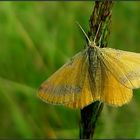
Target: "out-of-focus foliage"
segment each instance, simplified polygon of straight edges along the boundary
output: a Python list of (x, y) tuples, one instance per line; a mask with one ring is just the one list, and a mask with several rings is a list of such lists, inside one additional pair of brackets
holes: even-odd
[[(37, 90), (41, 83), (45, 80), (62, 65), (72, 56), (79, 51), (84, 48), (85, 40), (81, 32), (75, 23), (77, 20), (85, 30), (87, 32), (89, 28), (88, 21), (93, 8), (93, 2), (1, 2), (0, 5), (0, 107), (1, 105), (0, 114), (0, 137), (5, 138), (17, 137), (22, 138), (78, 138), (80, 116), (79, 110), (74, 110), (60, 106), (52, 106), (41, 101), (36, 95)], [(112, 107), (105, 105), (96, 127), (95, 138), (140, 138), (140, 90), (136, 90), (133, 99), (129, 104), (119, 108)], [(111, 32), (108, 46), (130, 51), (140, 52), (140, 14), (140, 3), (136, 2), (115, 2), (112, 13), (112, 19)]]

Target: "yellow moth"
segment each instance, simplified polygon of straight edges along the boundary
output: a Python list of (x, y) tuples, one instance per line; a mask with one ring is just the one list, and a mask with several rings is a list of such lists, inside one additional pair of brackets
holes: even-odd
[(130, 101), (132, 97), (132, 89), (139, 88), (140, 86), (140, 53), (129, 52), (110, 48), (101, 48), (95, 44), (95, 38), (92, 43), (82, 29), (87, 38), (89, 43), (88, 42), (87, 48), (83, 50), (77, 54), (73, 57), (57, 71), (49, 78), (44, 82), (41, 85), (38, 91), (38, 95), (43, 101), (54, 104), (62, 104), (68, 107), (73, 108), (82, 108), (98, 100), (107, 104), (116, 106), (120, 106)]

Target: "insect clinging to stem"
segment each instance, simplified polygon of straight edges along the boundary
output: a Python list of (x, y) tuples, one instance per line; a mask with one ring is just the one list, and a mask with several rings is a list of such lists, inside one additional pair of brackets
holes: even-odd
[[(137, 53), (119, 50), (111, 48), (100, 48), (100, 44), (98, 47), (95, 42), (98, 32), (98, 30), (92, 43), (80, 25), (79, 26), (85, 35), (88, 41), (87, 47), (83, 50), (78, 53), (74, 56), (65, 64), (50, 77), (46, 81), (42, 83), (38, 91), (38, 95), (43, 101), (54, 104), (62, 104), (68, 107), (73, 108), (82, 108), (92, 103), (93, 102), (98, 100), (107, 104), (117, 106), (121, 106), (127, 103), (131, 100), (133, 93), (133, 89), (140, 88), (140, 53)], [(100, 26), (98, 29), (99, 30)]]

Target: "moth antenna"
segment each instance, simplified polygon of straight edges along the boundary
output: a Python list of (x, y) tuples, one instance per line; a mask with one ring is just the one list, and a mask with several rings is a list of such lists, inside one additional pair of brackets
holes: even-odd
[(102, 34), (99, 40), (99, 48), (101, 45), (101, 40), (103, 36), (103, 34)]
[(95, 42), (97, 38), (98, 33), (101, 25), (101, 23), (100, 23), (97, 30), (93, 43), (94, 42), (95, 45), (96, 43)]
[(89, 38), (85, 32), (84, 30), (79, 23), (80, 22), (76, 22), (76, 23), (80, 28), (87, 39), (89, 44), (91, 44), (91, 42)]

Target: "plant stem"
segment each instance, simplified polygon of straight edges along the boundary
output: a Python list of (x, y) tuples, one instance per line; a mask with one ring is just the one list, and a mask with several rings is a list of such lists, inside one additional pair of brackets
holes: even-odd
[[(103, 47), (107, 47), (108, 39), (108, 37), (110, 33), (111, 14), (111, 11), (113, 4), (112, 0), (106, 0), (102, 1), (96, 1), (95, 4), (94, 8), (89, 21), (90, 26), (90, 30), (88, 33), (88, 37), (89, 37), (91, 41), (93, 41), (96, 35), (96, 39), (95, 41), (97, 46)], [(96, 101), (82, 109), (81, 112), (80, 132), (80, 138), (83, 139), (92, 139), (92, 138), (94, 134), (95, 129), (97, 120), (103, 108), (103, 103), (99, 101)], [(97, 32), (98, 29), (98, 34)]]

